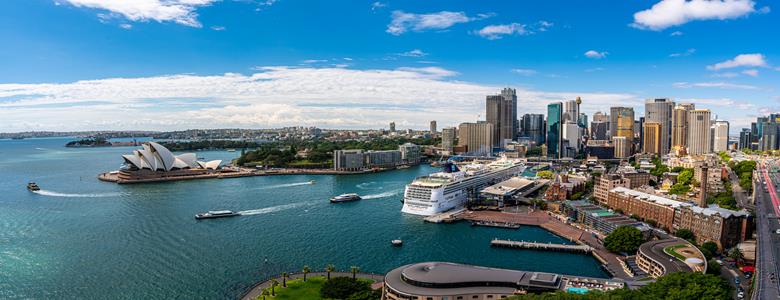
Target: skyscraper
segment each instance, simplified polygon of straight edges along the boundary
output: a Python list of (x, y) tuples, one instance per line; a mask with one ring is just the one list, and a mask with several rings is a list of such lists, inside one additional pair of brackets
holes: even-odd
[(654, 154), (663, 154), (661, 147), (662, 131), (663, 130), (661, 124), (654, 122), (645, 122), (643, 125), (643, 153)]
[(616, 136), (612, 138), (614, 149), (614, 158), (627, 158), (630, 154), (630, 145), (627, 137), (621, 136)]
[(581, 101), (578, 96), (577, 100), (568, 100), (564, 102), (564, 110), (562, 116), (562, 123), (568, 122), (577, 123), (579, 115), (579, 103), (577, 103)]
[(726, 121), (719, 120), (714, 122), (712, 126), (713, 137), (713, 152), (717, 153), (728, 150), (728, 143), (729, 123)]
[(490, 95), (486, 97), (486, 121), (493, 125), (493, 137), (494, 147), (503, 147), (506, 140), (516, 140), (518, 131), (517, 110), (517, 103), (516, 90), (509, 88), (504, 88), (499, 95)]
[(524, 114), (521, 118), (521, 136), (527, 138), (535, 144), (539, 145), (543, 144), (545, 140), (544, 114)]
[(591, 121), (590, 136), (591, 140), (608, 140), (608, 132), (609, 134), (608, 126), (608, 122), (598, 121), (593, 121), (592, 123)]
[(752, 130), (748, 128), (743, 128), (741, 132), (740, 133), (738, 147), (739, 150), (746, 149), (751, 149), (751, 147), (753, 139), (752, 134)]
[(695, 109), (694, 104), (690, 103), (681, 103), (676, 105), (673, 111), (672, 116), (672, 128), (671, 147), (678, 149), (683, 149), (687, 147), (688, 119), (688, 111)]
[(453, 150), (456, 133), (456, 129), (453, 127), (442, 128), (442, 147), (444, 151), (448, 151), (451, 154)]
[(587, 129), (588, 125), (588, 118), (587, 114), (583, 113), (580, 113), (579, 115), (577, 124), (582, 128), (583, 128)]
[(593, 121), (596, 122), (608, 122), (610, 121), (609, 117), (610, 116), (599, 111), (593, 114)]
[(395, 132), (396, 130), (395, 122), (390, 122), (389, 126), (390, 132)]
[(562, 136), (564, 140), (564, 146), (565, 151), (559, 156), (563, 157), (575, 157), (579, 153), (580, 147), (580, 135), (581, 129), (578, 124), (570, 121), (563, 122), (562, 131)]
[(780, 123), (769, 122), (765, 122), (760, 125), (761, 131), (761, 137), (759, 141), (759, 150), (765, 151), (768, 150), (774, 150), (778, 149), (778, 132), (780, 128)]
[(548, 105), (547, 108), (547, 136), (546, 141), (548, 157), (555, 158), (560, 158), (562, 150), (562, 114), (563, 106), (561, 102), (556, 102)]
[(433, 121), (430, 121), (430, 133), (431, 137), (435, 137), (437, 132), (437, 123), (434, 119)]
[(711, 143), (710, 120), (710, 110), (706, 109), (695, 109), (688, 112), (688, 137), (687, 141), (688, 149), (688, 154), (695, 155), (710, 153), (711, 151), (710, 147)]
[(493, 135), (494, 129), (492, 124), (485, 122), (479, 122), (477, 123), (460, 123), (458, 131), (458, 146), (467, 146), (467, 153), (474, 155), (483, 155), (490, 156), (492, 153), (492, 149), (494, 144), (493, 139)]
[[(633, 108), (627, 107), (612, 107), (610, 110), (610, 135), (613, 140), (616, 137), (625, 137), (625, 148), (628, 153), (625, 157), (631, 155), (631, 149), (634, 139), (634, 112)], [(618, 150), (617, 143), (615, 146), (616, 158), (622, 158), (617, 156)]]
[(674, 107), (674, 102), (666, 98), (657, 98), (653, 99), (647, 99), (645, 102), (645, 122), (649, 122), (658, 123), (660, 126), (660, 138), (659, 142), (660, 146), (660, 153), (663, 154), (669, 153), (670, 149), (670, 139), (672, 128), (672, 114)]

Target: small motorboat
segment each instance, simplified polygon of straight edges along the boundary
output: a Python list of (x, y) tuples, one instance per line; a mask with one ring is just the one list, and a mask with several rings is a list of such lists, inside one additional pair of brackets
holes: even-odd
[(396, 239), (391, 241), (391, 244), (396, 247), (399, 247), (403, 245), (403, 241), (399, 239)]
[(335, 203), (348, 202), (360, 200), (362, 199), (358, 194), (352, 193), (348, 193), (350, 194), (344, 194), (331, 198), (330, 201), (331, 203)]
[(231, 217), (238, 216), (242, 215), (240, 213), (228, 210), (221, 210), (219, 211), (209, 211), (205, 213), (199, 213), (195, 215), (195, 219), (205, 219), (218, 218)]
[(315, 180), (311, 180), (307, 183), (311, 184), (315, 184), (317, 182)]
[(30, 191), (39, 191), (40, 189), (40, 187), (34, 182), (29, 182), (27, 185), (27, 189)]

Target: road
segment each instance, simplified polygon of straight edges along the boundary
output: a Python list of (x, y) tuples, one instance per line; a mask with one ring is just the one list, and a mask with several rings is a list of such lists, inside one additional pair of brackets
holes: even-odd
[[(780, 179), (774, 174), (770, 175), (765, 168), (759, 166), (758, 170), (761, 180), (755, 182), (756, 191), (755, 195), (756, 211), (756, 231), (758, 244), (756, 251), (756, 284), (755, 291), (752, 295), (752, 299), (780, 299), (780, 290), (777, 279), (778, 269), (778, 258), (780, 258), (780, 240), (780, 236), (774, 232), (780, 228), (777, 216), (780, 215), (780, 201), (775, 188), (780, 183)], [(762, 180), (767, 182), (767, 189), (764, 190)]]

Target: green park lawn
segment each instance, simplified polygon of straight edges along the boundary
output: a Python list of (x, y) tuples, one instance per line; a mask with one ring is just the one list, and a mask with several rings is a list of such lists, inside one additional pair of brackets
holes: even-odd
[[(312, 277), (308, 277), (306, 282), (301, 279), (287, 280), (287, 287), (283, 288), (280, 281), (279, 286), (275, 287), (276, 297), (267, 296), (265, 299), (272, 300), (286, 299), (295, 300), (317, 300), (324, 299), (320, 297), (320, 289), (327, 280), (325, 276), (314, 276)], [(264, 296), (260, 296), (258, 299), (262, 300)], [(366, 279), (359, 279), (358, 280), (363, 281)], [(374, 282), (369, 280), (368, 280), (370, 282)]]
[(686, 247), (686, 245), (673, 245), (675, 246), (671, 246), (664, 248), (664, 252), (672, 256), (673, 256), (682, 261), (685, 261), (685, 257), (675, 251), (680, 248)]

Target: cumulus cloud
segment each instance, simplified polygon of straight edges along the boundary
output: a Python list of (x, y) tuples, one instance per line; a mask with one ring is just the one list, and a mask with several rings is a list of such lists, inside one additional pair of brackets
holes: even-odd
[(678, 88), (710, 88), (733, 89), (745, 89), (749, 90), (758, 89), (758, 87), (750, 85), (737, 84), (725, 82), (701, 82), (697, 83), (683, 82), (677, 82), (672, 85)]
[(201, 7), (208, 6), (219, 0), (141, 0), (137, 1), (117, 0), (60, 0), (75, 6), (102, 10), (108, 12), (108, 14), (100, 14), (102, 18), (114, 16), (120, 16), (132, 21), (148, 21), (153, 20), (159, 22), (172, 22), (193, 27), (202, 27), (201, 23), (197, 19), (197, 15), (196, 10)]
[[(407, 124), (413, 128), (425, 128), (431, 119), (450, 120), (448, 125), (477, 120), (475, 112), (483, 111), (485, 95), (496, 93), (502, 86), (455, 81), (444, 79), (455, 72), (439, 68), (417, 68), (360, 70), (341, 68), (328, 68), (256, 67), (257, 72), (247, 75), (230, 73), (221, 75), (202, 76), (194, 75), (173, 75), (133, 78), (113, 78), (62, 83), (20, 84), (0, 84), (0, 131), (122, 129), (168, 130), (192, 128), (271, 128), (285, 126), (316, 126), (328, 128), (378, 128), (391, 121)], [(632, 105), (640, 108), (643, 100), (632, 94), (614, 93), (547, 92), (520, 88), (517, 92), (524, 111), (543, 113), (548, 102), (583, 96), (583, 111), (590, 112), (616, 105)]]
[(586, 52), (585, 51), (584, 55), (589, 58), (596, 59), (600, 59), (605, 58), (608, 54), (608, 52), (601, 52), (594, 50), (590, 50)]
[(403, 52), (398, 54), (399, 56), (410, 57), (423, 57), (428, 55), (429, 54), (419, 49), (414, 49), (409, 51)]
[(678, 26), (692, 21), (701, 20), (725, 20), (738, 18), (756, 12), (755, 6), (755, 2), (751, 0), (661, 0), (649, 9), (638, 12), (634, 14), (634, 21), (631, 25), (635, 28), (659, 31), (669, 27)]
[(764, 67), (768, 66), (768, 65), (763, 54), (756, 53), (754, 54), (743, 54), (737, 55), (734, 59), (728, 60), (722, 62), (707, 66), (707, 70), (717, 70), (740, 67)]
[(480, 36), (490, 40), (500, 39), (506, 35), (526, 35), (530, 33), (526, 28), (526, 25), (518, 23), (510, 23), (512, 24), (493, 25), (489, 25), (475, 32)]
[(671, 33), (670, 32), (670, 36), (682, 36), (684, 33), (681, 31), (675, 31)]
[[(422, 14), (408, 13), (400, 10), (392, 11), (391, 22), (387, 27), (386, 32), (395, 35), (400, 35), (410, 30), (415, 32), (430, 30), (443, 30), (460, 23), (466, 23), (476, 19), (468, 17), (464, 12), (457, 12), (443, 11), (434, 13)], [(487, 14), (482, 17), (478, 16), (477, 18), (481, 18), (489, 17)]]
[(381, 9), (387, 6), (387, 5), (388, 4), (377, 1), (375, 2), (373, 2), (371, 6), (371, 10), (374, 11)]
[(749, 69), (741, 72), (743, 74), (753, 77), (758, 77), (759, 73), (760, 72), (756, 69)]
[(689, 56), (695, 53), (697, 49), (691, 48), (683, 52), (673, 53), (668, 56), (671, 57), (680, 57)]

